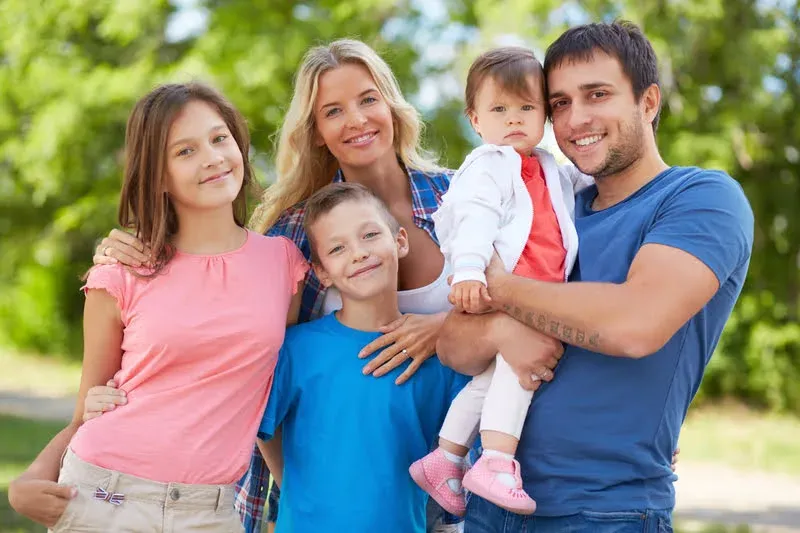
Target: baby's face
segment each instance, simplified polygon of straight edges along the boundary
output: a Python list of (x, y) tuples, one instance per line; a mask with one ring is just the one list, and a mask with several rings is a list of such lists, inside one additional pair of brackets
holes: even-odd
[(473, 127), (485, 143), (499, 145), (511, 146), (521, 155), (531, 155), (532, 151), (543, 139), (546, 116), (545, 102), (540, 83), (531, 75), (528, 79), (530, 97), (524, 97), (504, 90), (490, 77), (486, 77), (476, 95), (474, 110), (470, 112), (470, 119)]

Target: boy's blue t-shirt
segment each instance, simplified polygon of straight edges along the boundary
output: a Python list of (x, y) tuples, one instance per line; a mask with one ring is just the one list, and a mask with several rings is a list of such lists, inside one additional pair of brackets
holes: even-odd
[(269, 400), (259, 431), (259, 438), (269, 439), (281, 425), (284, 467), (277, 533), (316, 533), (320, 531), (380, 531), (384, 533), (424, 533), (427, 496), (413, 481), (408, 472), (409, 465), (430, 451), (452, 400), (468, 379), (442, 366), (437, 357), (429, 358), (407, 383), (397, 386), (394, 382), (405, 366), (379, 378), (362, 375), (362, 369), (369, 359), (359, 359), (357, 355), (364, 346), (378, 337), (379, 333), (359, 331), (345, 326), (332, 313), (320, 319), (289, 328), (279, 357)]
[[(643, 245), (653, 243), (681, 249), (704, 263), (716, 276), (721, 287), (708, 304), (685, 324), (659, 351), (641, 359), (612, 357), (568, 345), (552, 382), (543, 384), (534, 396), (517, 451), (526, 491), (538, 502), (538, 515), (561, 516), (586, 511), (602, 512), (672, 508), (674, 504), (673, 476), (669, 465), (688, 406), (698, 389), (707, 364), (744, 283), (753, 241), (753, 214), (739, 184), (722, 172), (673, 166), (627, 199), (605, 210), (594, 211), (590, 208), (598, 190), (593, 186), (576, 197), (576, 224), (580, 242), (578, 259), (571, 281), (623, 283), (636, 254)], [(654, 310), (661, 303), (653, 301)]]

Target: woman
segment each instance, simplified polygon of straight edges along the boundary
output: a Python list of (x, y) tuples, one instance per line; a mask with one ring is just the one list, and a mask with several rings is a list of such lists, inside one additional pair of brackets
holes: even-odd
[[(420, 147), (421, 121), (417, 112), (404, 98), (389, 66), (367, 44), (354, 40), (340, 40), (308, 51), (297, 75), (294, 94), (281, 129), (277, 153), (277, 182), (267, 190), (251, 222), (255, 231), (290, 237), (308, 259), (310, 255), (309, 243), (302, 228), (304, 199), (331, 182), (346, 181), (364, 184), (386, 203), (393, 215), (408, 232), (411, 253), (400, 262), (398, 284), (400, 310), (405, 316), (383, 328), (385, 334), (365, 349), (361, 356), (382, 350), (363, 370), (378, 377), (411, 359), (410, 364), (397, 381), (401, 385), (434, 352), (439, 330), (449, 307), (447, 276), (435, 233), (432, 217), (449, 185), (451, 171), (440, 168)], [(255, 449), (249, 471), (241, 481), (237, 503), (247, 531), (260, 531), (268, 474), (260, 454)], [(98, 247), (95, 262), (101, 264), (119, 261), (134, 266), (148, 260), (143, 245), (126, 233), (115, 229)], [(326, 291), (312, 272), (307, 278), (299, 318), (303, 322), (337, 309), (341, 302), (334, 290)], [(454, 531), (459, 518), (445, 516), (446, 525), (436, 531)], [(273, 523), (276, 506), (272, 504), (268, 520)], [(429, 530), (435, 527), (438, 520), (429, 520)], [(277, 491), (273, 491), (270, 498), (277, 501)]]

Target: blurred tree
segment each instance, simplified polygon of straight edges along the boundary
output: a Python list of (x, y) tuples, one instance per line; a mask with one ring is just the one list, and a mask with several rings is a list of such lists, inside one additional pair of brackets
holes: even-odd
[(722, 168), (741, 181), (756, 213), (756, 242), (747, 286), (708, 371), (703, 396), (734, 394), (767, 406), (800, 412), (800, 218), (800, 125), (796, 120), (800, 96), (800, 11), (797, 0), (619, 0), (615, 1), (493, 0), (422, 2), (415, 0), (346, 0), (293, 1), (199, 0), (190, 9), (207, 17), (198, 32), (170, 40), (170, 25), (179, 9), (167, 1), (51, 0), (34, 8), (27, 0), (6, 0), (0, 4), (0, 302), (0, 340), (28, 350), (78, 354), (82, 300), (77, 279), (88, 268), (94, 241), (114, 226), (125, 118), (135, 100), (156, 83), (200, 78), (216, 83), (240, 108), (250, 121), (256, 162), (262, 184), (270, 182), (274, 136), (290, 98), (293, 75), (308, 47), (345, 36), (360, 38), (375, 47), (393, 68), (406, 94), (423, 110), (429, 123), (426, 139), (447, 166), (457, 166), (475, 139), (462, 117), (462, 89), (467, 67), (478, 52), (496, 43), (526, 42), (540, 54), (568, 25), (623, 16), (641, 25), (660, 55), (665, 106), (658, 141), (668, 163)]

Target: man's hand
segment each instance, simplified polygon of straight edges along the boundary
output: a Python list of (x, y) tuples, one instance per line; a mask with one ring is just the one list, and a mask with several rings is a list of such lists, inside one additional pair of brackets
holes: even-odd
[(535, 391), (540, 385), (542, 381), (551, 381), (554, 376), (553, 372), (564, 352), (562, 343), (528, 327), (505, 314), (498, 313), (492, 323), (491, 338), (498, 351), (517, 374), (521, 386), (528, 390)]
[(77, 488), (60, 484), (49, 480), (27, 479), (18, 479), (11, 482), (9, 486), (9, 501), (13, 509), (18, 513), (49, 528), (53, 527), (58, 521), (64, 512), (71, 499), (77, 495)]

